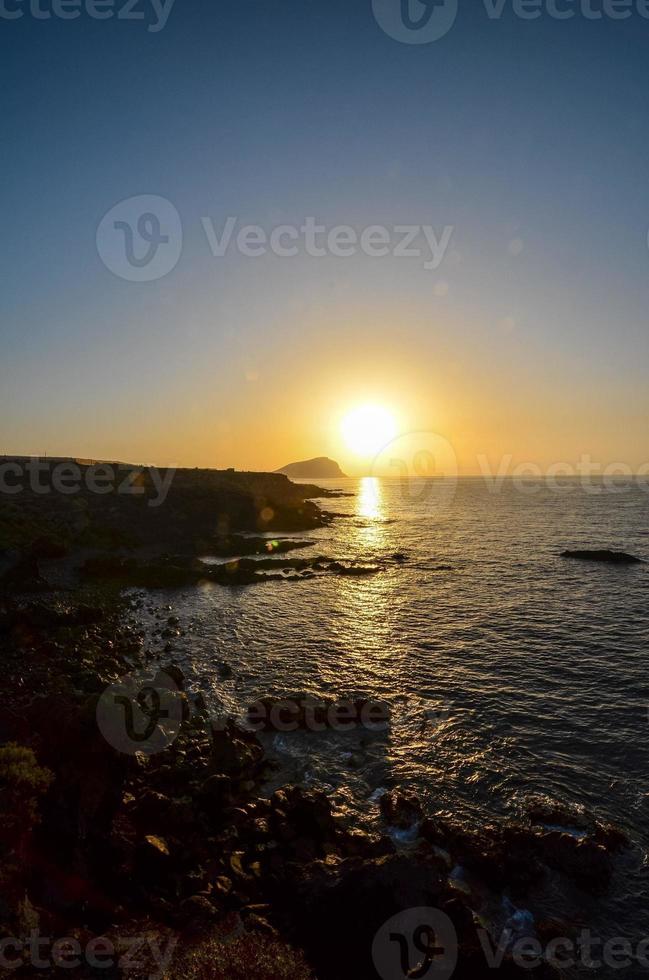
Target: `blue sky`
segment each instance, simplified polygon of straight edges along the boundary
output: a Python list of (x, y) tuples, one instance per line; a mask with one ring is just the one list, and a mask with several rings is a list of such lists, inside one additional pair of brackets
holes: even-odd
[[(163, 30), (152, 34), (141, 21), (52, 20), (0, 19), (3, 157), (0, 322), (2, 357), (0, 447), (12, 452), (55, 452), (126, 457), (150, 453), (151, 461), (269, 466), (318, 441), (328, 425), (326, 392), (337, 384), (336, 357), (352, 367), (361, 390), (390, 385), (386, 372), (399, 346), (400, 372), (389, 397), (398, 399), (412, 362), (412, 391), (403, 391), (409, 423), (470, 428), (484, 393), (485, 416), (501, 428), (529, 391), (540, 404), (529, 416), (529, 426), (549, 425), (534, 452), (547, 454), (553, 431), (567, 454), (591, 447), (607, 457), (641, 462), (648, 407), (649, 191), (649, 21), (635, 14), (627, 20), (520, 20), (508, 7), (501, 20), (490, 20), (481, 1), (461, 2), (453, 30), (433, 44), (405, 45), (383, 33), (369, 3), (249, 0), (246, 4), (177, 0)], [(206, 215), (220, 226), (229, 215), (268, 228), (314, 215), (326, 225), (414, 224), (453, 225), (452, 255), (433, 273), (416, 260), (349, 258), (212, 257), (200, 223)], [(124, 198), (159, 194), (172, 202), (183, 219), (184, 247), (176, 268), (159, 281), (133, 284), (107, 271), (94, 241), (101, 217)], [(283, 447), (276, 433), (287, 413), (305, 400), (302, 429), (291, 420)], [(440, 397), (427, 409), (423, 365), (428, 364)], [(520, 430), (514, 425), (499, 448), (522, 453)], [(477, 425), (466, 452), (486, 447)], [(312, 383), (303, 390), (294, 377), (307, 371)], [(454, 394), (447, 394), (442, 376), (455, 378)], [(272, 407), (260, 417), (260, 400)]]

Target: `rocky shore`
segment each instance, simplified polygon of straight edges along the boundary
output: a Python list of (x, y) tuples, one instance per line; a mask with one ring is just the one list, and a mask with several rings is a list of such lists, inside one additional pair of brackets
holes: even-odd
[(308, 484), (295, 484), (282, 474), (190, 469), (164, 470), (134, 467), (124, 464), (104, 464), (90, 465), (43, 460), (11, 463), (5, 459), (2, 466), (16, 466), (16, 485), (8, 486), (8, 476), (4, 475), (5, 491), (0, 494), (0, 554), (14, 551), (25, 552), (38, 544), (41, 558), (56, 557), (74, 549), (107, 550), (147, 550), (156, 553), (201, 554), (236, 538), (237, 533), (304, 531), (326, 525), (332, 518), (314, 503), (313, 498), (335, 498), (342, 493)]
[[(163, 639), (147, 648), (136, 615), (143, 598), (122, 595), (124, 585), (152, 588), (209, 580), (224, 586), (332, 575), (374, 575), (384, 567), (340, 558), (276, 557), (311, 545), (312, 541), (263, 535), (278, 521), (284, 531), (307, 531), (331, 519), (306, 497), (323, 495), (317, 488), (294, 488), (282, 476), (182, 473), (161, 514), (148, 518), (147, 498), (109, 497), (103, 507), (94, 499), (27, 498), (16, 504), (0, 499), (0, 528), (4, 535), (4, 574), (0, 604), (0, 664), (3, 675), (3, 709), (0, 713), (0, 937), (12, 942), (13, 967), (1, 975), (42, 976), (28, 944), (16, 944), (16, 937), (61, 937), (83, 949), (96, 942), (118, 951), (130, 936), (140, 939), (139, 966), (124, 958), (107, 970), (83, 961), (72, 971), (64, 950), (50, 975), (276, 980), (283, 977), (339, 980), (421, 975), (428, 955), (454, 957), (453, 977), (561, 977), (563, 972), (541, 955), (522, 965), (515, 955), (517, 941), (546, 944), (577, 935), (581, 902), (604, 894), (628, 843), (622, 831), (552, 800), (531, 801), (521, 819), (471, 828), (427, 811), (407, 787), (390, 786), (380, 798), (378, 832), (360, 829), (319, 790), (294, 784), (268, 791), (273, 770), (257, 732), (272, 730), (274, 709), (297, 730), (329, 723), (334, 711), (356, 726), (373, 706), (361, 698), (347, 704), (278, 706), (268, 697), (251, 706), (245, 722), (210, 715), (200, 695), (190, 695)], [(401, 975), (386, 960), (395, 948), (389, 922), (409, 910), (435, 910), (448, 934), (445, 953), (431, 939)], [(548, 907), (557, 893), (569, 895), (574, 917), (559, 920), (540, 913), (532, 922), (526, 909)], [(224, 562), (211, 566), (197, 560), (203, 548)], [(396, 567), (408, 558), (397, 553), (383, 562)], [(373, 720), (389, 726), (389, 715), (374, 712)], [(179, 621), (165, 612), (171, 633)]]
[[(393, 788), (379, 801), (384, 831), (375, 835), (356, 828), (318, 791), (290, 784), (268, 796), (263, 789), (269, 766), (257, 734), (230, 719), (209, 717), (204, 705), (185, 694), (183, 673), (173, 665), (162, 666), (145, 650), (130, 607), (115, 593), (83, 592), (70, 600), (4, 600), (0, 606), (0, 639), (5, 683), (0, 728), (2, 898), (0, 924), (4, 936), (21, 936), (35, 927), (45, 936), (102, 937), (117, 945), (123, 936), (154, 936), (158, 945), (173, 943), (173, 959), (164, 977), (309, 977), (331, 980), (378, 977), (373, 943), (383, 924), (406, 908), (434, 907), (448, 916), (457, 937), (457, 977), (493, 976), (486, 963), (481, 922), (497, 944), (502, 924), (493, 913), (506, 899), (514, 910), (545, 889), (561, 887), (595, 897), (606, 891), (617, 856), (628, 844), (622, 832), (543, 800), (531, 805), (524, 820), (471, 829), (427, 813), (406, 788)], [(122, 752), (97, 727), (98, 708), (105, 689), (136, 669), (148, 669), (153, 687), (163, 685), (180, 722), (172, 740), (155, 754)], [(509, 950), (502, 950), (501, 976), (559, 977), (560, 973), (547, 963), (530, 970), (514, 964)], [(536, 923), (535, 932), (544, 941), (571, 934), (574, 925), (549, 919)], [(401, 852), (394, 841), (394, 829), (411, 830), (412, 846)], [(136, 977), (159, 975), (151, 967), (116, 974)], [(8, 819), (17, 805), (32, 818), (16, 822)], [(79, 967), (78, 976), (96, 975)], [(20, 976), (31, 976), (28, 962)]]

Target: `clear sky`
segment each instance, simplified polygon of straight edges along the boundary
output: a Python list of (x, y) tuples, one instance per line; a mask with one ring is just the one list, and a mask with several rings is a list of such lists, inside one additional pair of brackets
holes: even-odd
[[(472, 472), (479, 453), (547, 464), (589, 453), (603, 462), (624, 461), (635, 467), (648, 460), (649, 367), (649, 21), (634, 10), (628, 20), (591, 19), (580, 10), (571, 20), (520, 19), (506, 2), (501, 19), (490, 19), (481, 0), (461, 0), (453, 29), (432, 44), (403, 44), (380, 28), (369, 0), (245, 0), (177, 0), (162, 31), (146, 30), (156, 19), (147, 0), (147, 20), (37, 19), (24, 0), (20, 19), (0, 19), (1, 145), (2, 167), (0, 452), (80, 455), (164, 464), (275, 468), (293, 459), (327, 453), (354, 469), (338, 435), (341, 415), (366, 400), (390, 407), (401, 431), (428, 429), (452, 441), (464, 472)], [(453, 232), (439, 267), (426, 270), (424, 257), (308, 255), (300, 241), (296, 256), (246, 256), (233, 243), (224, 256), (213, 256), (201, 219), (209, 218), (218, 237), (229, 215), (243, 225), (301, 227), (310, 215), (325, 227), (422, 226)], [(135, 283), (109, 270), (96, 243), (101, 220), (118, 202), (142, 195), (162, 196), (178, 210), (184, 240), (176, 266), (160, 279)], [(21, 0), (5, 0), (4, 10), (19, 10)]]

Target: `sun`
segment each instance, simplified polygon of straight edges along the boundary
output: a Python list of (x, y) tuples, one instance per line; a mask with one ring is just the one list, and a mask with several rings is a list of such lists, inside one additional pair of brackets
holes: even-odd
[(367, 457), (375, 454), (385, 447), (397, 435), (397, 427), (395, 419), (391, 412), (385, 407), (373, 403), (355, 408), (343, 418), (341, 426), (342, 436), (349, 450), (360, 456)]

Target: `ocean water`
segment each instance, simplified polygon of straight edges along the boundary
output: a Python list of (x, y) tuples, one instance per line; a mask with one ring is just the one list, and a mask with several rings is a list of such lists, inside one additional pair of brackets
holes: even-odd
[[(461, 479), (455, 487), (438, 481), (367, 478), (326, 482), (351, 494), (320, 505), (341, 515), (330, 526), (307, 535), (315, 546), (293, 554), (383, 560), (399, 551), (409, 558), (365, 579), (330, 576), (290, 583), (273, 582), (229, 589), (215, 586), (156, 594), (161, 603), (170, 603), (186, 633), (173, 643), (175, 656), (188, 672), (192, 690), (201, 690), (212, 707), (241, 714), (250, 702), (263, 695), (365, 696), (391, 705), (392, 723), (388, 733), (281, 733), (265, 736), (268, 751), (277, 762), (276, 785), (291, 779), (325, 788), (338, 807), (368, 826), (377, 821), (380, 789), (394, 784), (415, 789), (429, 809), (479, 825), (492, 817), (519, 815), (528, 797), (542, 795), (580, 806), (625, 828), (634, 846), (619, 862), (609, 897), (581, 902), (581, 920), (605, 936), (649, 936), (647, 849), (649, 845), (649, 565), (615, 566), (567, 560), (559, 556), (565, 548), (613, 548), (649, 559), (649, 494), (640, 489), (588, 493), (575, 481), (563, 481), (561, 488), (522, 492), (507, 481), (495, 493), (480, 479)], [(223, 681), (215, 669), (217, 660), (231, 664), (234, 677)]]

